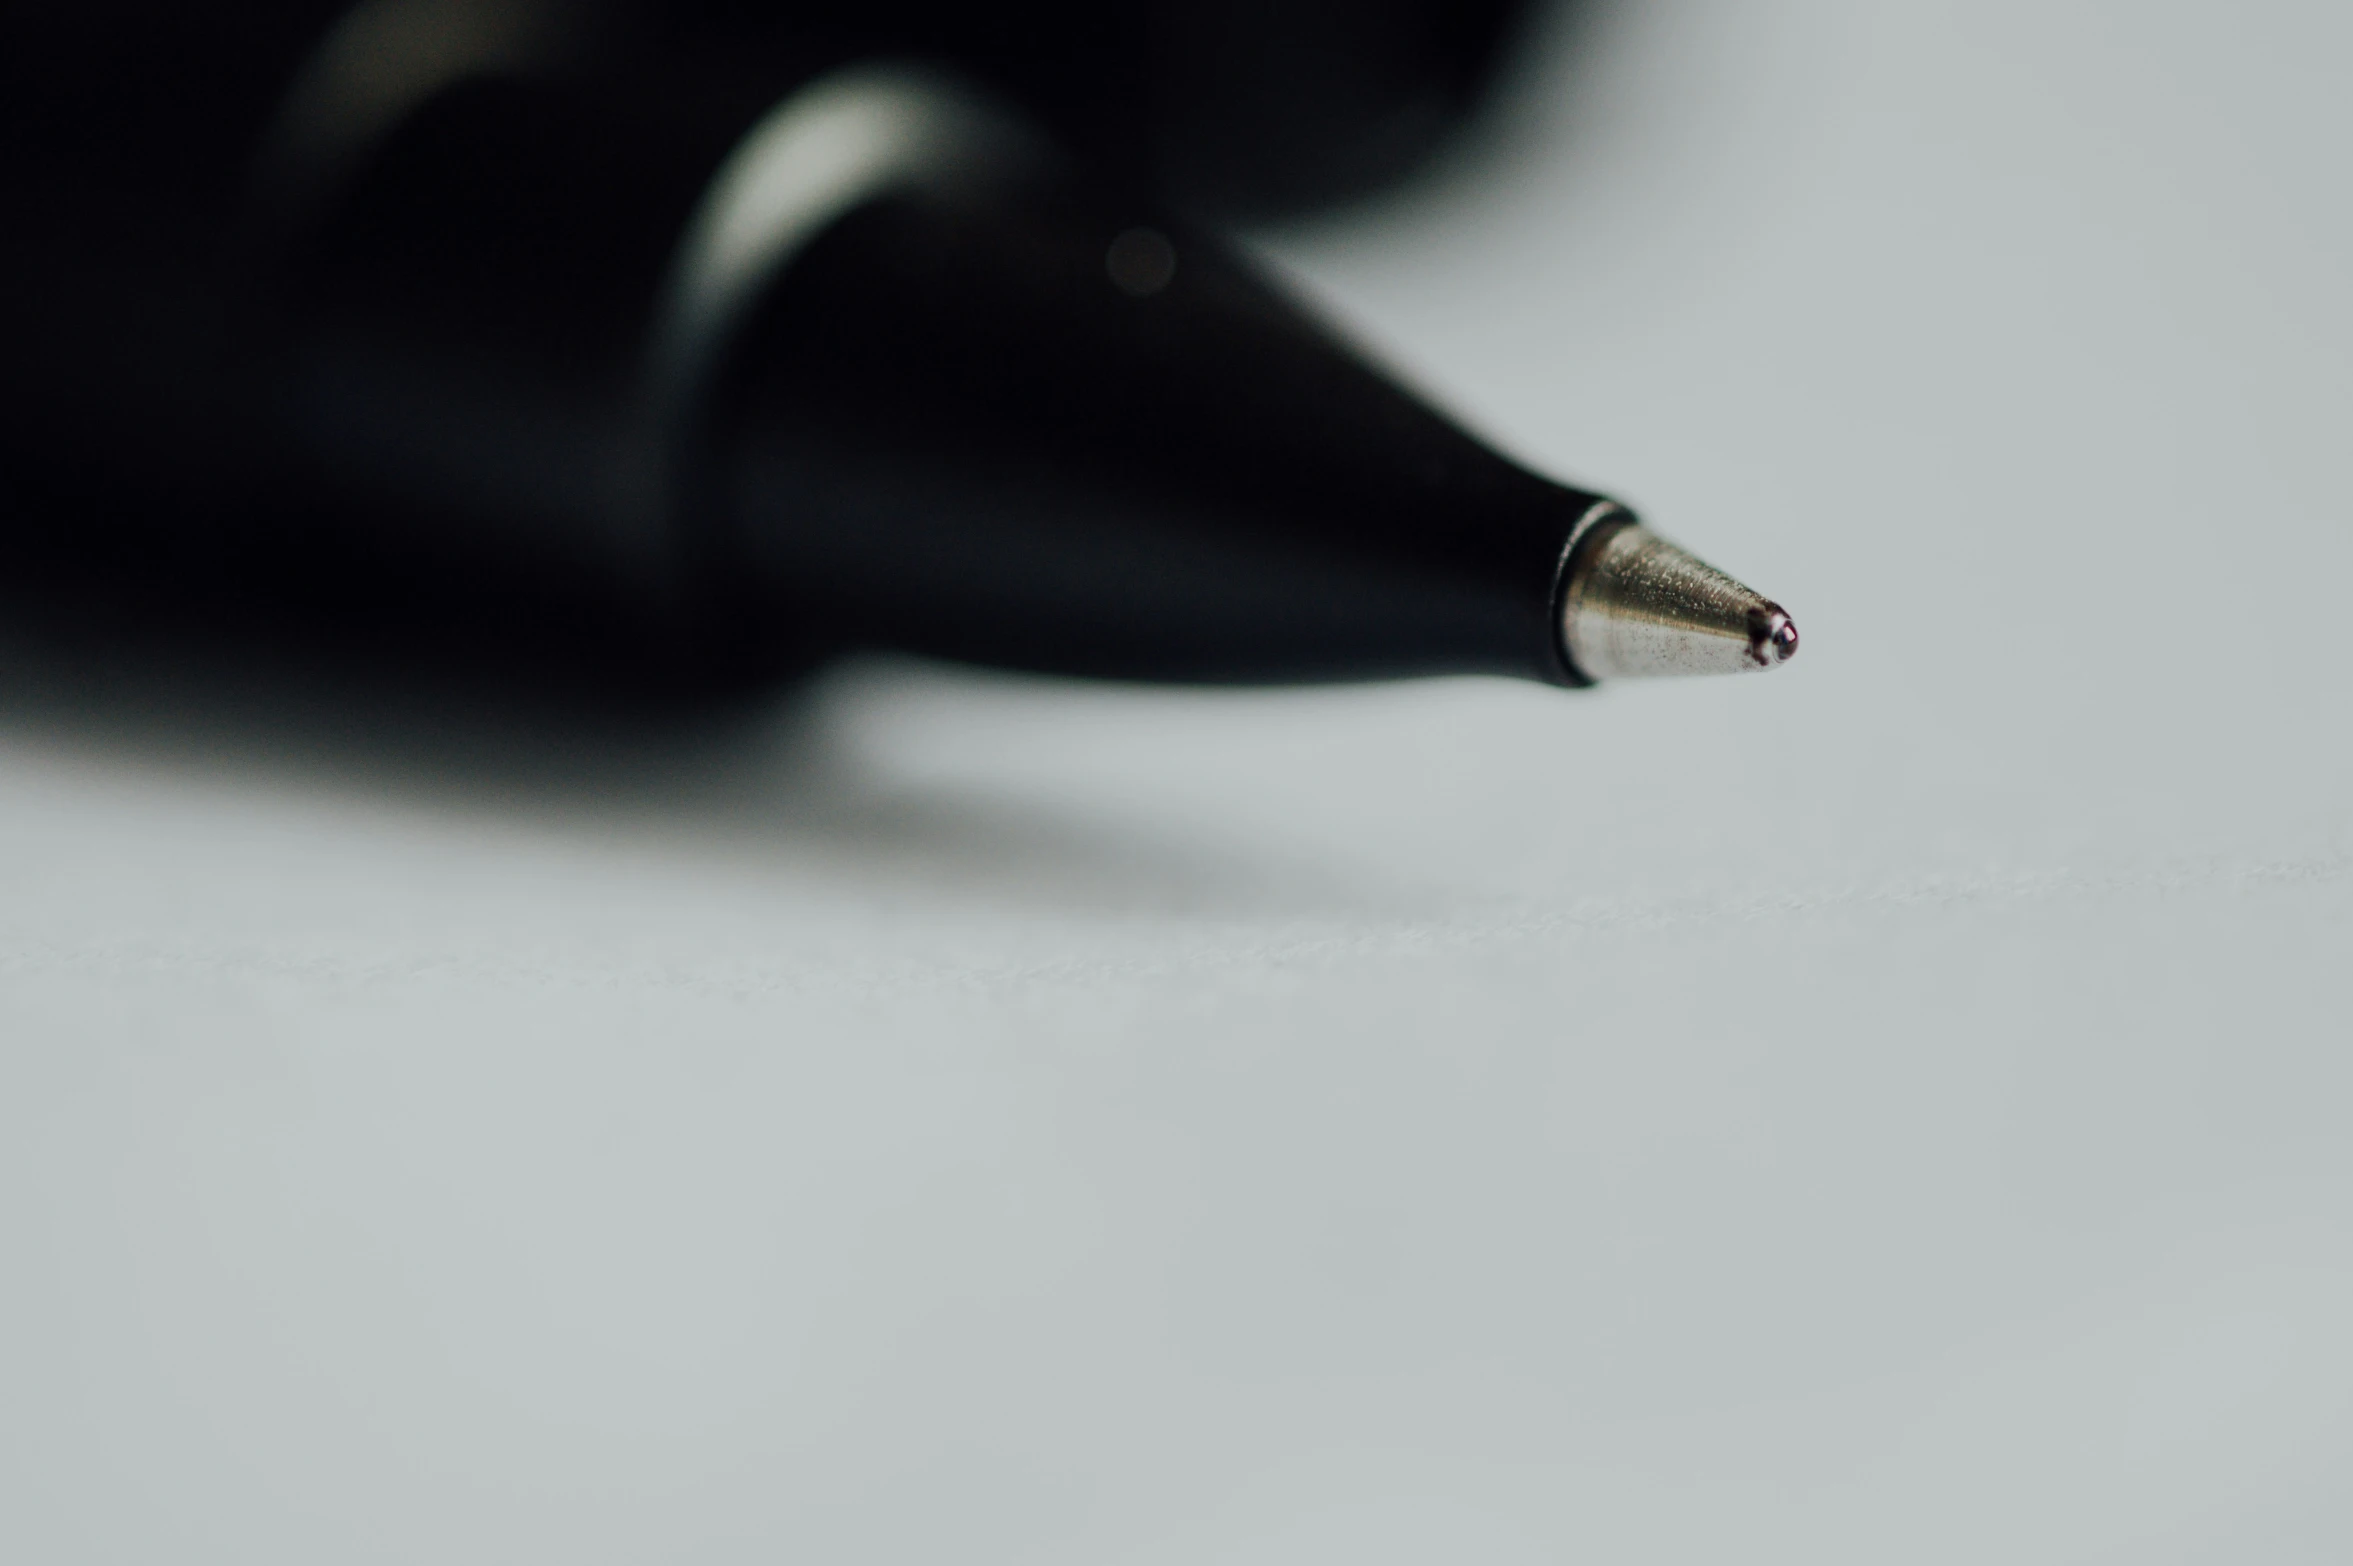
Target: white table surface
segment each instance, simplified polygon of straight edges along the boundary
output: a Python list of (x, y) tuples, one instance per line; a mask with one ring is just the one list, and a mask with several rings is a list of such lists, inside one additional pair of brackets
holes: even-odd
[(2342, 1562), (2353, 1549), (2353, 677), (2353, 526), (2353, 11), (2318, 0), (1643, 0), (1538, 51), (1497, 131), (1436, 190), (1265, 246), (1394, 358), (1534, 462), (1626, 492), (1665, 530), (1792, 606), (1805, 653), (1772, 679), (1570, 695), (1479, 681), (1242, 696), (1069, 687), (913, 667), (853, 668), (749, 728), (654, 743), (334, 707), (287, 695), (30, 675), (0, 703), (0, 1553), (9, 1562), (1645, 1563)]

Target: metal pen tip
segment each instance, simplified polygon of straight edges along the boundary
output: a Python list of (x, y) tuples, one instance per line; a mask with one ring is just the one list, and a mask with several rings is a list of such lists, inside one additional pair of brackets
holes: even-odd
[(1793, 621), (1778, 605), (1767, 603), (1762, 609), (1752, 610), (1749, 616), (1750, 655), (1760, 668), (1770, 668), (1786, 662), (1795, 656), (1799, 646), (1799, 635)]
[(1789, 661), (1797, 652), (1800, 637), (1790, 616), (1778, 605), (1622, 515), (1605, 521), (1577, 547), (1559, 609), (1563, 647), (1577, 672), (1592, 680), (1769, 670)]

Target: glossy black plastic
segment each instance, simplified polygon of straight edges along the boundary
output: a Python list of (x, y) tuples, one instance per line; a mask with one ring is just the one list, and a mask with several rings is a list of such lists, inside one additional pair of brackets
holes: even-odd
[[(15, 350), (0, 370), (0, 435), (21, 517), (65, 520), (65, 544), (284, 601), (313, 603), (329, 616), (508, 621), (607, 652), (616, 667), (771, 668), (813, 645), (871, 644), (1068, 672), (1204, 680), (1306, 679), (1475, 670), (1564, 679), (1550, 619), (1560, 553), (1593, 497), (1548, 484), (1501, 460), (1391, 383), (1286, 301), (1215, 241), (1158, 214), (1150, 201), (1070, 178), (909, 189), (868, 204), (825, 234), (783, 274), (730, 356), (705, 429), (682, 432), (655, 405), (648, 378), (663, 290), (711, 175), (764, 105), (687, 57), (630, 69), (482, 70), (459, 76), (392, 124), (288, 229), (250, 196), (271, 86), (264, 69), (198, 88), (176, 81), (180, 21), (127, 0), (84, 0), (125, 23), (142, 11), (162, 23), (110, 40), (88, 11), (49, 18), (54, 74), (12, 70), (7, 171), (11, 208), (27, 219), (8, 252), (0, 318)], [(288, 78), (332, 17), (328, 7), (285, 4), (246, 42)], [(119, 98), (121, 147), (44, 160), (81, 100)], [(1156, 287), (1123, 286), (1113, 247), (1136, 234), (1173, 245), (1174, 268)]]
[[(1213, 238), (1168, 224), (1137, 205), (1060, 190), (1022, 195), (958, 189), (905, 193), (838, 224), (796, 264), (742, 343), (723, 407), (726, 492), (748, 556), (811, 617), (847, 636), (981, 661), (1118, 676), (1204, 680), (1318, 679), (1471, 671), (1560, 678), (1551, 618), (1553, 580), (1569, 530), (1598, 497), (1558, 487), (1508, 463), (1380, 373)], [(1122, 286), (1107, 261), (1123, 237), (1165, 239), (1174, 272), (1148, 292)]]

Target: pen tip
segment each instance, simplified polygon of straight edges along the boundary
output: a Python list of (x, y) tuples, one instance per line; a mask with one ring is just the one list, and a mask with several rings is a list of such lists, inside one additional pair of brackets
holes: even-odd
[(1787, 662), (1797, 654), (1800, 637), (1794, 623), (1778, 605), (1768, 604), (1750, 614), (1750, 654), (1759, 667), (1768, 668)]
[(1777, 667), (1795, 657), (1800, 639), (1792, 618), (1778, 605), (1631, 520), (1619, 520), (1583, 547), (1562, 596), (1560, 627), (1565, 648), (1576, 671), (1590, 679), (1761, 671)]

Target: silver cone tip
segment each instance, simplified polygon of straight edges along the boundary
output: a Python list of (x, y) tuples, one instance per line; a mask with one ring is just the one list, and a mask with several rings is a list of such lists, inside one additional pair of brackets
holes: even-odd
[(1592, 680), (1759, 671), (1777, 667), (1795, 657), (1800, 637), (1784, 609), (1629, 519), (1585, 544), (1562, 595), (1560, 628), (1567, 656), (1579, 673)]

